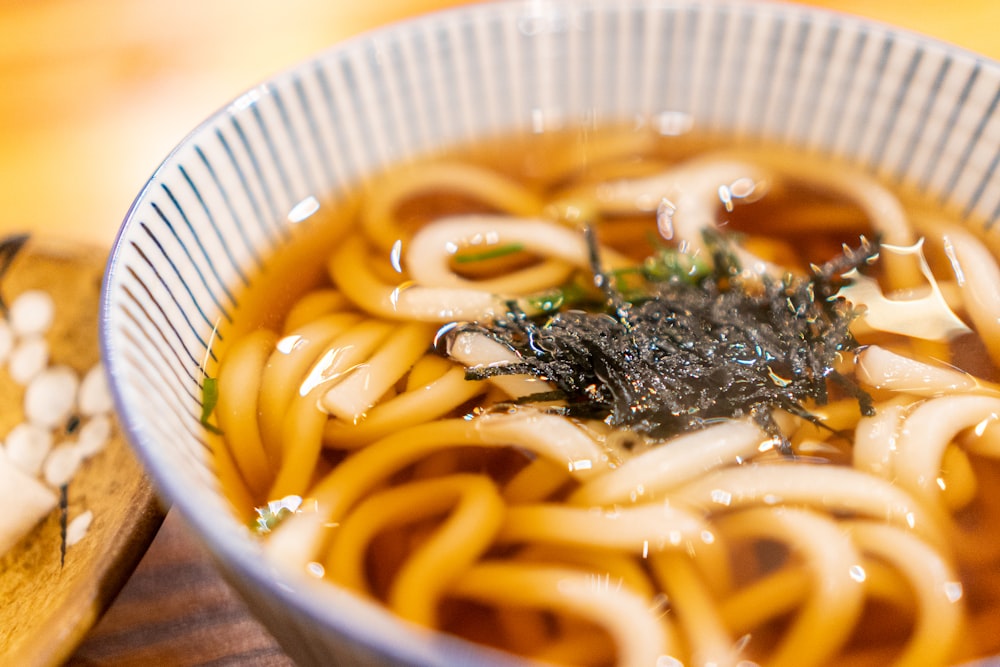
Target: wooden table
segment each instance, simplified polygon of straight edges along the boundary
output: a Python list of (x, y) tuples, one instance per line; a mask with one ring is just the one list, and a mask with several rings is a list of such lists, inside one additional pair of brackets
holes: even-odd
[[(0, 233), (24, 229), (73, 238), (107, 249), (133, 197), (166, 153), (205, 116), (263, 78), (340, 39), (383, 22), (430, 9), (459, 4), (462, 0), (376, 0), (372, 3), (337, 0), (205, 0), (175, 3), (147, 0), (1, 0), (0, 5)], [(155, 541), (122, 593), (69, 663), (78, 666), (159, 664), (174, 666), (207, 664), (288, 665), (289, 661), (222, 580), (178, 517), (169, 514)], [(1000, 22), (1000, 4), (992, 0), (913, 1), (904, 0), (810, 0), (933, 35), (1000, 59), (1000, 41), (994, 35)]]

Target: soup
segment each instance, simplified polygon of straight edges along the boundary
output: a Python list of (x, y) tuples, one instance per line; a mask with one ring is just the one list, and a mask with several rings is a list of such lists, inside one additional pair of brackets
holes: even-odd
[(733, 149), (723, 141), (609, 129), (509, 137), (399, 167), (366, 183), (353, 200), (322, 209), (244, 297), (240, 318), (205, 381), (206, 427), (219, 442), (217, 468), (235, 508), (261, 538), (268, 557), (384, 605), (403, 619), (536, 660), (585, 665), (753, 664), (780, 665), (950, 664), (998, 652), (1000, 486), (999, 395), (993, 370), (1000, 358), (1000, 272), (991, 243), (951, 217), (845, 167), (772, 150)]

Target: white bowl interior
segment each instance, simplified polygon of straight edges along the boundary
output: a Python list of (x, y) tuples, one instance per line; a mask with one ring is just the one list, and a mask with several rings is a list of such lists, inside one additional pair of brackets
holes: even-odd
[(994, 63), (941, 43), (845, 16), (789, 5), (732, 1), (592, 0), (562, 2), (543, 0), (479, 5), (432, 15), (355, 38), (249, 91), (211, 117), (182, 142), (155, 173), (129, 210), (109, 264), (102, 313), (103, 349), (119, 411), (130, 439), (166, 499), (182, 512), (287, 650), (302, 664), (327, 664), (335, 658), (354, 665), (390, 659), (413, 664), (485, 664), (503, 661), (457, 641), (431, 637), (407, 629), (377, 608), (333, 591), (318, 591), (263, 561), (256, 546), (229, 513), (214, 476), (200, 420), (202, 366), (226, 335), (242, 289), (257, 279), (264, 258), (285, 244), (311, 203), (347, 192), (364, 175), (438, 147), (465, 143), (482, 136), (624, 120), (654, 124), (664, 131), (724, 132), (738, 142), (773, 142), (840, 157), (888, 180), (923, 191), (964, 218), (991, 225), (1000, 214), (1000, 111), (1000, 71)]

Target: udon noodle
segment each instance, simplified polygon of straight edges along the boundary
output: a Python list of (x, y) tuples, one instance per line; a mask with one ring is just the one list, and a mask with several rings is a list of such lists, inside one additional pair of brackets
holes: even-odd
[[(261, 533), (268, 557), (383, 604), (403, 619), (544, 662), (587, 665), (947, 665), (1000, 652), (1000, 538), (1000, 393), (992, 378), (1000, 357), (1000, 270), (990, 236), (854, 170), (806, 158), (612, 130), (509, 139), (399, 167), (375, 179), (318, 223), (335, 242), (321, 248), (308, 241), (260, 282), (280, 283), (292, 296), (258, 296), (240, 324), (243, 335), (226, 341), (215, 376), (218, 471), (238, 511)], [(487, 371), (519, 362), (522, 353), (467, 323), (489, 326), (514, 313), (544, 328), (546, 318), (581, 307), (568, 296), (570, 284), (600, 296), (665, 247), (691, 267), (718, 262), (719, 236), (748, 286), (805, 275), (865, 237), (880, 242), (880, 252), (844, 278), (835, 299), (853, 304), (852, 343), (837, 352), (831, 368), (857, 386), (857, 393), (838, 386), (791, 409), (779, 406), (706, 419), (667, 437), (568, 412), (548, 376)], [(323, 268), (317, 280), (298, 278), (310, 264)]]

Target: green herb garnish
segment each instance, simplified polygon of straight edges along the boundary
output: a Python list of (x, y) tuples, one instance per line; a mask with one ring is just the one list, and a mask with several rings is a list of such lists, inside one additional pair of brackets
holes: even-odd
[[(711, 269), (702, 258), (696, 258), (672, 248), (663, 247), (639, 265), (619, 268), (609, 272), (609, 278), (614, 281), (622, 297), (628, 301), (641, 300), (650, 293), (648, 283), (678, 280), (694, 284), (707, 276)], [(572, 280), (560, 287), (529, 295), (523, 300), (527, 311), (533, 314), (542, 313), (553, 313), (563, 308), (575, 306), (599, 305), (603, 301), (601, 292), (592, 284), (588, 285), (581, 280)]]
[(710, 274), (710, 267), (702, 258), (685, 253), (673, 248), (660, 248), (657, 252), (646, 260), (641, 267), (641, 272), (646, 279), (657, 282), (677, 280), (691, 284), (695, 284)]
[(461, 264), (479, 262), (499, 258), (518, 253), (524, 250), (524, 246), (519, 243), (510, 243), (491, 246), (484, 250), (478, 252), (462, 251), (454, 255), (455, 262)]
[(209, 421), (209, 420), (214, 411), (218, 401), (219, 395), (217, 378), (204, 376), (202, 386), (202, 410), (200, 420), (201, 424), (209, 431), (217, 435), (221, 435), (223, 431)]
[(262, 534), (271, 532), (286, 516), (292, 514), (289, 510), (282, 508), (273, 513), (267, 506), (256, 508), (257, 516), (254, 520), (251, 527), (258, 533)]
[(550, 313), (572, 305), (580, 304), (593, 296), (593, 290), (588, 290), (577, 282), (569, 282), (558, 288), (549, 290), (526, 297), (525, 301), (528, 308), (534, 313)]
[(255, 533), (262, 534), (269, 533), (283, 521), (294, 514), (301, 504), (302, 499), (298, 496), (289, 496), (280, 500), (269, 501), (266, 505), (254, 508), (256, 515), (249, 526)]

